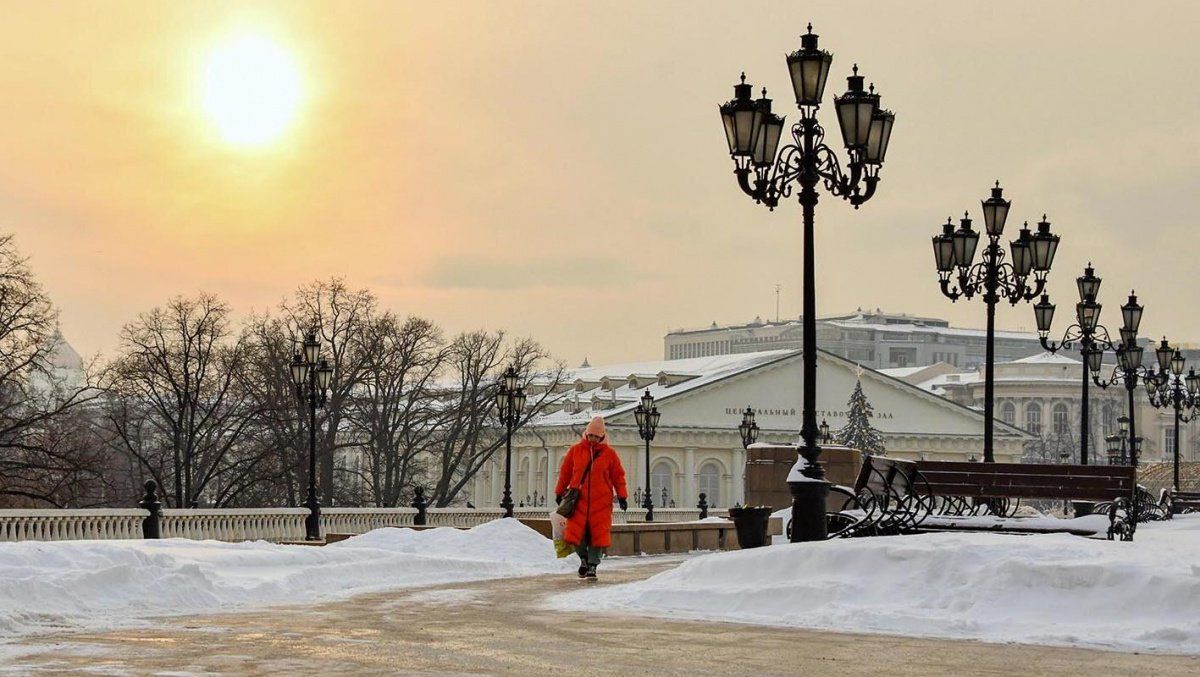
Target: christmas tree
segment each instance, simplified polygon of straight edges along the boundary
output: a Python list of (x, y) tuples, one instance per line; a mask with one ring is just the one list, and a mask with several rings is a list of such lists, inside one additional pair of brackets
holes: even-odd
[(838, 444), (859, 450), (867, 455), (885, 455), (885, 450), (881, 433), (872, 427), (869, 419), (873, 416), (873, 410), (864, 393), (859, 378), (848, 402), (848, 417), (847, 424), (836, 433), (836, 440)]

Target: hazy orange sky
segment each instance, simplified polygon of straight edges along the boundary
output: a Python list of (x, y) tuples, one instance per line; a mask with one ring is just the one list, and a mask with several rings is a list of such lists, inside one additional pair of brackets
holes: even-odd
[[(242, 312), (270, 307), (304, 280), (337, 275), (374, 290), (388, 309), (427, 316), (449, 329), (502, 328), (539, 339), (570, 364), (656, 357), (667, 329), (774, 315), (774, 284), (782, 282), (784, 315), (800, 312), (799, 207), (789, 203), (772, 214), (748, 201), (735, 186), (716, 109), (742, 70), (777, 98), (777, 110), (795, 120), (783, 58), (810, 19), (834, 58), (828, 94), (842, 91), (852, 62), (876, 84), (898, 119), (878, 195), (858, 212), (826, 195), (817, 211), (819, 314), (845, 313), (860, 305), (944, 317), (961, 326), (982, 326), (982, 303), (950, 303), (937, 292), (929, 239), (947, 215), (974, 209), (994, 179), (1001, 179), (1014, 203), (1009, 229), (1046, 211), (1063, 239), (1050, 287), (1063, 309), (1075, 299), (1073, 279), (1090, 259), (1103, 279), (1104, 322), (1119, 325), (1116, 308), (1134, 285), (1147, 308), (1142, 333), (1200, 342), (1194, 274), (1200, 243), (1193, 235), (1200, 204), (1197, 13), (1195, 2), (581, 3), (508, 2), (170, 3), (6, 3), (0, 30), (0, 230), (13, 232), (61, 312), (63, 331), (81, 352), (112, 351), (121, 325), (174, 294), (214, 291)], [(208, 56), (232, 35), (265, 35), (288, 51), (300, 70), (306, 97), (293, 126), (274, 144), (253, 150), (227, 145), (202, 111), (199, 88)], [(1026, 305), (1000, 311), (1001, 327), (1032, 327), (1032, 310)]]

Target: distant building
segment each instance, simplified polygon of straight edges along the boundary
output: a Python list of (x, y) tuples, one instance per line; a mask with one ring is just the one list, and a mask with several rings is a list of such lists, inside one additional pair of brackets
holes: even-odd
[[(952, 327), (943, 319), (859, 310), (852, 314), (818, 319), (817, 340), (820, 349), (875, 369), (917, 367), (943, 362), (959, 369), (974, 369), (983, 363), (985, 356), (985, 330)], [(797, 350), (803, 348), (801, 319), (767, 322), (756, 318), (752, 323), (721, 327), (715, 323), (704, 329), (671, 331), (664, 338), (664, 358), (675, 359), (776, 350)], [(1035, 333), (996, 331), (995, 336), (996, 361), (1010, 361), (1038, 354), (1043, 351)]]
[[(662, 417), (651, 450), (649, 482), (656, 505), (673, 502), (680, 507), (694, 507), (703, 491), (710, 505), (724, 508), (743, 501), (746, 457), (737, 428), (747, 405), (756, 409), (761, 442), (795, 443), (801, 423), (803, 371), (800, 351), (766, 351), (744, 354), (599, 366), (580, 366), (558, 383), (548, 406), (513, 436), (512, 481), (514, 502), (539, 504), (553, 495), (558, 469), (567, 448), (579, 440), (584, 426), (594, 415), (605, 418), (611, 443), (623, 461), (631, 494), (646, 487), (647, 473), (644, 443), (639, 437), (633, 411), (648, 388)], [(882, 433), (888, 456), (907, 459), (966, 460), (981, 453), (983, 432), (981, 414), (905, 382), (870, 370), (861, 370), (843, 358), (822, 351), (817, 354), (821, 382), (816, 405), (818, 420), (826, 420), (834, 432), (846, 424), (846, 402), (858, 380), (874, 408), (873, 426)], [(504, 454), (496, 453), (475, 477), (470, 500), (477, 505), (498, 505), (503, 491)], [(1020, 459), (1029, 436), (1012, 426), (996, 425), (996, 460), (1013, 461)], [(548, 384), (535, 382), (529, 387), (532, 394), (545, 394)]]

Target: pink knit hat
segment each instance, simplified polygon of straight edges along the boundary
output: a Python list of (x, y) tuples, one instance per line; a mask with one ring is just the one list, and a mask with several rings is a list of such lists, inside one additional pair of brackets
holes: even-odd
[(604, 420), (601, 416), (595, 416), (586, 427), (584, 433), (584, 437), (591, 435), (596, 435), (604, 439), (606, 435)]

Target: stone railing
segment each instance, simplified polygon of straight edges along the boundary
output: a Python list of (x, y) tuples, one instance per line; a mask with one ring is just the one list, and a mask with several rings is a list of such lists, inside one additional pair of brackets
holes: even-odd
[(209, 539), (227, 541), (261, 540), (280, 541), (303, 540), (305, 536), (304, 521), (309, 512), (307, 508), (262, 508), (256, 509), (162, 509), (161, 534), (162, 538), (185, 538), (197, 540)]
[(132, 539), (142, 537), (142, 521), (150, 513), (140, 509), (33, 509), (29, 510), (0, 510), (0, 541), (47, 540)]
[[(160, 529), (163, 538), (185, 538), (199, 540), (243, 541), (248, 540), (288, 541), (304, 540), (304, 520), (308, 513), (306, 508), (272, 508), (238, 509), (163, 509)], [(88, 509), (72, 510), (44, 509), (40, 510), (0, 510), (0, 541), (43, 540), (135, 539), (142, 537), (142, 522), (150, 513), (141, 509)], [(322, 508), (321, 533), (360, 534), (377, 528), (414, 526), (417, 510), (413, 508), (331, 508)], [(472, 527), (502, 517), (504, 513), (498, 508), (480, 509), (449, 507), (427, 509), (427, 526)], [(698, 509), (656, 508), (654, 514), (656, 522), (688, 522), (700, 518)], [(628, 511), (614, 510), (613, 524), (644, 523), (645, 509), (631, 507)], [(549, 512), (549, 507), (514, 508), (516, 518), (545, 518)], [(726, 516), (726, 510), (710, 510), (709, 516)]]

